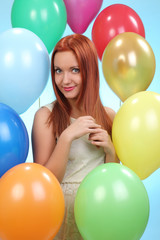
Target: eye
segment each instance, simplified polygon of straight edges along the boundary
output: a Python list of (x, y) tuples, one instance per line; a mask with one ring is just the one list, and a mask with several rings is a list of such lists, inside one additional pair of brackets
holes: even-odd
[(73, 68), (72, 71), (74, 73), (79, 73), (80, 71), (80, 69), (78, 68)]
[(54, 70), (56, 74), (59, 74), (63, 71), (61, 69), (57, 68), (54, 69)]

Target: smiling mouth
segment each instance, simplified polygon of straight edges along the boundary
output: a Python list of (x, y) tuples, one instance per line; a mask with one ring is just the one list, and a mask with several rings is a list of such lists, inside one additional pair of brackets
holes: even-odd
[(76, 87), (74, 86), (72, 87), (64, 87), (64, 90), (67, 91), (71, 91)]

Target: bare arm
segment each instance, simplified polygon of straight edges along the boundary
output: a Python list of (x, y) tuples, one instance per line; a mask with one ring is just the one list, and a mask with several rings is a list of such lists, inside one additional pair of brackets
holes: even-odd
[(47, 123), (48, 118), (50, 114), (50, 112), (46, 107), (39, 109), (35, 115), (32, 131), (32, 142), (33, 154), (34, 162), (38, 163), (43, 165), (53, 172), (53, 173), (57, 178), (60, 182), (61, 182), (65, 172), (68, 157), (70, 146), (70, 144), (65, 137), (60, 137), (57, 145), (56, 143), (56, 139), (54, 138), (53, 131), (53, 126), (51, 123), (50, 127)]
[(59, 138), (57, 142), (53, 135), (53, 130), (54, 126), (51, 124), (49, 127), (47, 124), (47, 120), (49, 116), (50, 112), (47, 108), (42, 108), (37, 111), (35, 116), (33, 125), (32, 134), (32, 140), (33, 152), (34, 162), (38, 163), (43, 165), (53, 172), (53, 173), (61, 183), (64, 176), (66, 169), (71, 144), (73, 140), (78, 138), (88, 133), (94, 133), (97, 128), (100, 128), (100, 126), (96, 124), (93, 118), (89, 116), (81, 117), (79, 118), (67, 128), (63, 131)]

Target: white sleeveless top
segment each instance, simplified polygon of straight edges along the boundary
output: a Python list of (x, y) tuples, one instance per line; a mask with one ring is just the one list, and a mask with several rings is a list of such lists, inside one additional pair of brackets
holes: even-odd
[[(103, 148), (97, 148), (96, 146), (92, 145), (88, 139), (88, 134), (87, 134), (73, 141), (71, 145), (69, 157), (65, 175), (63, 179), (62, 183), (76, 183), (80, 184), (81, 182), (88, 173), (96, 167), (104, 163), (105, 158), (105, 154)], [(47, 107), (51, 112), (53, 108), (53, 103), (44, 106)], [(71, 118), (71, 123), (76, 120), (73, 118)]]

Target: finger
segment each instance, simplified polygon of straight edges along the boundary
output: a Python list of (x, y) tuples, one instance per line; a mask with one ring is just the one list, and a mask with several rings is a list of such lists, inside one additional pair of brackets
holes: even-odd
[(89, 138), (90, 140), (90, 137), (94, 136), (93, 135), (93, 133), (94, 135), (97, 128), (89, 128), (88, 130)]
[(95, 122), (95, 119), (91, 116), (83, 116), (79, 118), (81, 119), (84, 120), (82, 119), (86, 120), (90, 120), (94, 122)]
[(92, 122), (93, 123), (90, 122), (88, 126), (90, 129), (101, 129), (101, 125), (97, 124)]
[(104, 143), (100, 141), (91, 141), (91, 144), (96, 146), (99, 147), (104, 147)]
[(100, 139), (98, 140), (103, 139), (108, 139), (109, 135), (108, 135), (107, 131), (100, 129), (95, 129), (94, 133), (92, 133), (89, 135), (89, 139), (92, 140), (92, 139), (94, 140), (98, 139), (96, 140)]

